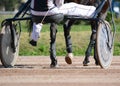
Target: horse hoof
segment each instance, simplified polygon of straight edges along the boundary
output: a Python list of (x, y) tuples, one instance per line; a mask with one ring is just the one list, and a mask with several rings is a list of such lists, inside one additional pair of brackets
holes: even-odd
[(52, 61), (50, 65), (50, 68), (55, 68), (59, 67), (57, 63), (57, 60), (53, 61)]
[(95, 65), (98, 66), (99, 64), (99, 62), (97, 61), (95, 61)]
[(65, 58), (66, 63), (68, 64), (72, 64), (73, 53), (72, 55), (72, 53), (68, 53)]
[(89, 66), (87, 65), (91, 62), (89, 61), (83, 61), (83, 66)]

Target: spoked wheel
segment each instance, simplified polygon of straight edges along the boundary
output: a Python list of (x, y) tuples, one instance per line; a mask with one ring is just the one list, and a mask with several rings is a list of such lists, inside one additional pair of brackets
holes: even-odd
[(106, 20), (103, 24), (103, 22), (99, 24), (97, 34), (97, 42), (96, 40), (97, 44), (96, 42), (97, 50), (97, 52), (99, 63), (101, 67), (106, 69), (107, 68), (110, 66), (112, 60), (113, 54), (113, 41), (111, 28), (108, 22)]
[[(13, 29), (13, 33), (15, 37), (15, 39), (14, 37), (16, 48), (16, 49), (15, 53), (12, 47), (11, 48), (12, 44), (12, 39), (10, 27), (9, 25), (4, 25), (1, 31), (0, 38), (0, 55), (1, 61), (4, 67), (13, 67), (15, 65), (18, 55), (19, 50), (18, 35), (16, 31), (14, 30), (16, 29)], [(14, 28), (13, 26), (12, 28)]]

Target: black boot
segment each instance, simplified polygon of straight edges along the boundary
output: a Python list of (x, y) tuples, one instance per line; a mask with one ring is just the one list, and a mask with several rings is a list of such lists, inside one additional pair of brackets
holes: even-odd
[(33, 40), (32, 39), (29, 43), (33, 46), (37, 46), (37, 42)]

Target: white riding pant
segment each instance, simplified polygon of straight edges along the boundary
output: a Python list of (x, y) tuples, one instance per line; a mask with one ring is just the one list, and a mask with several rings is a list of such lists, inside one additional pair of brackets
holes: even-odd
[(56, 14), (63, 13), (65, 15), (67, 15), (80, 16), (84, 18), (85, 17), (90, 18), (94, 16), (94, 13), (96, 9), (96, 7), (92, 6), (83, 5), (71, 2), (72, 3), (66, 3), (59, 7), (54, 7), (54, 8), (47, 11), (43, 11), (45, 12), (31, 10), (31, 12), (33, 15), (40, 16), (46, 16), (44, 15), (48, 16)]

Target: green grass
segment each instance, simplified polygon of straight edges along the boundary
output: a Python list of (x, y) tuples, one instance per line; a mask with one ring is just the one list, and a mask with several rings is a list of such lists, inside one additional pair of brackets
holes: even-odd
[[(29, 34), (27, 32), (23, 32), (21, 36), (20, 51), (20, 55), (49, 55), (49, 47), (50, 49), (49, 45), (50, 41), (49, 33), (50, 35), (49, 30), (49, 25), (44, 25), (44, 26), (41, 33), (41, 37), (38, 42), (38, 46), (37, 47), (33, 47), (30, 45), (29, 45), (28, 41), (29, 43)], [(90, 26), (88, 25), (73, 25), (71, 32), (72, 41), (73, 45), (73, 51), (74, 55), (85, 55), (85, 52), (87, 48), (89, 41), (91, 32), (90, 30)], [(64, 36), (63, 29), (61, 25), (59, 26), (58, 27), (58, 31), (56, 41), (56, 48), (57, 56), (64, 55), (66, 54), (66, 50)], [(120, 29), (118, 24), (117, 26), (117, 30), (115, 38), (114, 49), (114, 55), (120, 55)]]
[[(49, 55), (49, 51), (50, 45), (49, 46), (50, 40), (50, 38), (49, 33), (50, 35), (49, 29), (49, 25), (45, 25), (42, 30), (41, 34), (41, 38), (38, 41), (38, 45), (37, 47), (33, 47), (30, 45), (29, 44), (29, 33), (25, 32), (22, 32), (21, 36), (20, 49), (20, 55)], [(89, 40), (90, 35), (90, 31), (86, 29), (91, 27), (87, 26), (83, 26), (85, 25), (79, 26), (81, 27), (74, 25), (76, 26), (72, 26), (75, 27), (74, 30), (72, 29), (71, 33), (73, 45), (73, 50), (75, 55), (84, 55), (82, 54), (86, 51), (85, 50), (87, 47)], [(58, 31), (56, 41), (56, 47), (57, 55), (64, 55), (66, 54), (66, 50), (64, 36), (63, 29), (61, 25), (58, 27)], [(80, 29), (81, 29), (81, 31), (77, 31)], [(85, 29), (82, 29), (83, 28)]]

